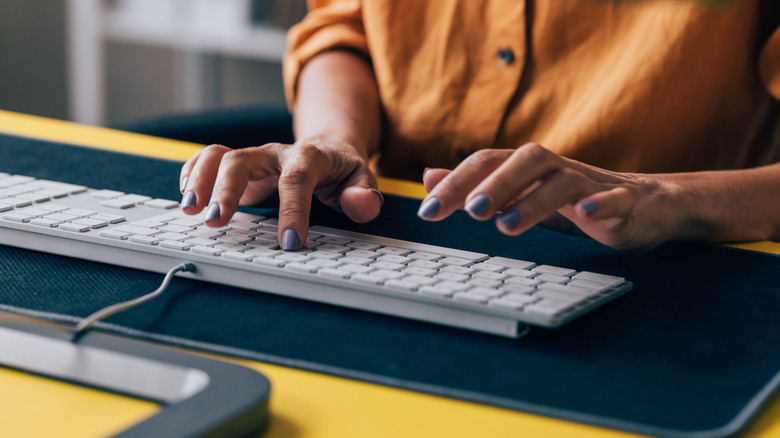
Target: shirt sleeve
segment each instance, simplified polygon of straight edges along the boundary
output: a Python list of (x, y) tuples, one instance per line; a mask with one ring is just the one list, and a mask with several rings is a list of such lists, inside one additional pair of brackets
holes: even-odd
[(298, 78), (302, 67), (312, 58), (318, 54), (333, 49), (346, 49), (358, 52), (368, 56), (368, 47), (363, 25), (361, 0), (309, 0), (309, 13), (301, 22), (290, 29), (287, 36), (287, 45), (282, 65), (285, 93), (288, 106), (291, 110), (294, 104)]
[(762, 82), (768, 91), (778, 100), (780, 100), (780, 28), (776, 28), (762, 49), (759, 58), (759, 70)]

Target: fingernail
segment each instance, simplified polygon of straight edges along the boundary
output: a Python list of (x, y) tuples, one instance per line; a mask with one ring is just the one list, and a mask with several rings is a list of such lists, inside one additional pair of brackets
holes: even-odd
[(377, 189), (371, 188), (368, 189), (368, 190), (373, 192), (374, 193), (379, 197), (380, 201), (380, 207), (383, 206), (384, 202), (384, 198), (381, 192), (380, 193)]
[(420, 218), (425, 219), (429, 219), (436, 215), (440, 208), (440, 202), (437, 197), (432, 197), (422, 204), (420, 208), (417, 213)]
[(194, 192), (192, 191), (188, 191), (184, 196), (181, 202), (182, 209), (183, 208), (185, 208), (194, 207), (196, 203), (196, 196)]
[(505, 213), (498, 217), (498, 220), (504, 228), (508, 229), (512, 228), (520, 222), (521, 216), (519, 212), (515, 210), (512, 210)]
[(587, 200), (582, 202), (577, 206), (587, 215), (588, 215), (592, 213), (596, 210), (597, 206), (595, 202), (591, 200)]
[(220, 216), (220, 208), (218, 203), (214, 203), (209, 206), (209, 207), (206, 213), (205, 220), (207, 221), (211, 221), (218, 220)]
[(466, 211), (470, 212), (473, 216), (482, 216), (488, 208), (490, 203), (489, 198), (484, 194), (479, 194), (470, 200), (465, 207)]
[(294, 229), (288, 229), (284, 231), (282, 238), (282, 250), (293, 250), (298, 248), (299, 242), (299, 237), (297, 233)]
[(181, 181), (180, 186), (180, 192), (183, 194), (187, 186), (188, 181), (188, 177), (184, 177)]
[(425, 167), (423, 173), (422, 172), (423, 179), (427, 173), (431, 168), (429, 167)]

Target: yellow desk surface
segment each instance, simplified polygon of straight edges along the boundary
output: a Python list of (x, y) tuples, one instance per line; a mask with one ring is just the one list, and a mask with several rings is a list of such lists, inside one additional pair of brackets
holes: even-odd
[[(264, 436), (271, 438), (312, 437), (478, 437), (626, 437), (635, 435), (487, 406), (444, 398), (257, 362), (238, 360), (237, 362), (264, 373), (273, 384), (270, 407), (272, 418), (270, 427)], [(0, 368), (0, 436), (7, 437), (98, 437), (113, 433), (154, 413), (158, 407), (151, 404), (93, 390), (73, 386)], [(7, 112), (0, 110), (0, 133), (183, 161), (203, 146)], [(746, 432), (745, 437), (780, 437), (780, 397), (776, 396)], [(379, 185), (383, 192), (420, 197), (424, 195), (422, 186), (383, 178)], [(735, 245), (747, 249), (780, 254), (780, 244), (764, 242)]]

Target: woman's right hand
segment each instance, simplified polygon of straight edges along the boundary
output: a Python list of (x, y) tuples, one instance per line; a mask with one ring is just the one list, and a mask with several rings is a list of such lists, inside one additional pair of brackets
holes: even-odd
[(261, 146), (233, 150), (219, 145), (212, 145), (199, 151), (186, 162), (181, 170), (180, 187), (183, 194), (182, 209), (187, 214), (196, 214), (206, 209), (206, 225), (214, 227), (226, 225), (239, 206), (257, 204), (277, 192), (279, 197), (279, 243), (283, 250), (299, 249), (306, 240), (309, 222), (309, 214), (313, 195), (328, 206), (339, 209), (348, 217), (357, 222), (366, 222), (378, 216), (383, 199), (377, 188), (376, 179), (368, 166), (368, 157), (364, 156), (348, 143), (337, 140), (314, 138), (290, 144), (271, 143)]

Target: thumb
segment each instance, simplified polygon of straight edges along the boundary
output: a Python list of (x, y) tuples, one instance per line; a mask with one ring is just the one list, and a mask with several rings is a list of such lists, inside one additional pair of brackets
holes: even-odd
[(451, 171), (447, 169), (437, 168), (427, 168), (423, 174), (423, 183), (426, 190), (429, 193), (447, 176), (449, 175)]
[(352, 220), (359, 223), (367, 222), (377, 217), (380, 211), (384, 200), (381, 194), (378, 190), (376, 180), (373, 174), (368, 169), (357, 172), (350, 177), (340, 195), (339, 201), (341, 210)]

